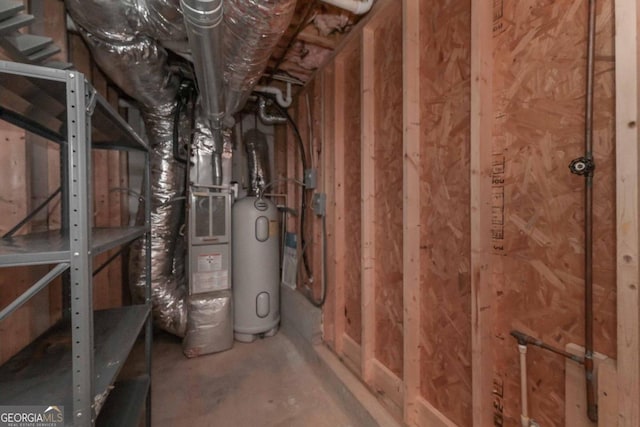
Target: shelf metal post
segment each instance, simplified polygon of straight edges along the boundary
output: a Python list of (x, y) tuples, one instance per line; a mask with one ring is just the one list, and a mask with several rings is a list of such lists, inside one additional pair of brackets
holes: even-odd
[(85, 79), (82, 73), (68, 72), (66, 85), (67, 99), (67, 144), (69, 188), (68, 194), (70, 255), (71, 266), (70, 272), (72, 345), (73, 369), (72, 377), (73, 385), (73, 417), (75, 426), (88, 426), (93, 424), (95, 408), (94, 403), (93, 365), (94, 361), (93, 348), (93, 313), (92, 268), (90, 214), (92, 210), (91, 185), (91, 161), (90, 150), (91, 144), (90, 117), (87, 111), (87, 94)]

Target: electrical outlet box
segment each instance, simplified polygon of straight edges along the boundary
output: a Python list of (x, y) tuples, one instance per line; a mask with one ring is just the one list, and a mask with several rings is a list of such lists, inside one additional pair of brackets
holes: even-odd
[(324, 216), (326, 213), (326, 193), (314, 193), (312, 200), (312, 207), (316, 215), (320, 216)]
[(317, 185), (317, 170), (315, 169), (306, 169), (304, 172), (304, 183), (305, 189), (312, 190), (310, 189), (315, 189)]

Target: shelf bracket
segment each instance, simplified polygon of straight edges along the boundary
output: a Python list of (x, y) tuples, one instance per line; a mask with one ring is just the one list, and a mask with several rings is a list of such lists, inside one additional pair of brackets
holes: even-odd
[(96, 97), (97, 91), (93, 87), (89, 86), (87, 87), (87, 91), (86, 110), (87, 114), (91, 116), (94, 113), (97, 101), (97, 95)]
[(58, 276), (64, 272), (69, 267), (70, 263), (60, 263), (39, 280), (26, 291), (1, 311), (0, 312), (0, 321), (2, 321), (45, 287)]
[(61, 191), (61, 187), (58, 187), (50, 196), (31, 212), (22, 220), (2, 236), (2, 239), (6, 239), (11, 237), (21, 228), (50, 203)]

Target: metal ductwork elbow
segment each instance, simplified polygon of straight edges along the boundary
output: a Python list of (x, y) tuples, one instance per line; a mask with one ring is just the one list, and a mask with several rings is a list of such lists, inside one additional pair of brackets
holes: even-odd
[(199, 89), (205, 114), (214, 129), (220, 129), (225, 114), (223, 81), (224, 65), (222, 47), (223, 0), (180, 0), (188, 36), (189, 45), (191, 50)]
[(271, 182), (268, 144), (266, 135), (257, 129), (249, 129), (244, 136), (245, 147), (247, 155), (247, 161), (249, 169), (250, 188), (248, 190), (248, 196), (258, 196)]
[(263, 97), (259, 97), (258, 102), (258, 116), (261, 121), (266, 125), (270, 125), (287, 124), (287, 118), (285, 117), (269, 114), (267, 111), (267, 100)]

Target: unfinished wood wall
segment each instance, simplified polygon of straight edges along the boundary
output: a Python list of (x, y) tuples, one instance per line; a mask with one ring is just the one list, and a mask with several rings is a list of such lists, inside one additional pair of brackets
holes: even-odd
[[(1, 182), (11, 183), (2, 187), (0, 197), (5, 202), (0, 207), (3, 213), (0, 223), (0, 233), (6, 232), (59, 187), (60, 179), (59, 146), (0, 121), (0, 138), (7, 143), (0, 144), (0, 156), (5, 164), (0, 170), (4, 177)], [(37, 16), (30, 33), (49, 36), (62, 50), (52, 60), (72, 62), (117, 109), (119, 94), (93, 62), (87, 49), (79, 35), (66, 33), (64, 3), (59, 1), (33, 2), (24, 1), (30, 13)], [(0, 324), (0, 363), (5, 361), (52, 325), (62, 314), (62, 285), (59, 277), (21, 308)], [(93, 154), (94, 225), (105, 227), (127, 225), (128, 219), (127, 189), (128, 185), (126, 152), (95, 150)], [(94, 279), (94, 307), (98, 309), (120, 306), (125, 298), (122, 276), (122, 260), (118, 257)], [(28, 288), (47, 271), (47, 266), (37, 267), (2, 269), (0, 273), (0, 307), (4, 307)], [(49, 206), (18, 234), (33, 231), (53, 230), (61, 228), (59, 196)], [(94, 259), (93, 267), (97, 269), (115, 250)]]
[[(398, 418), (410, 425), (506, 426), (520, 424), (519, 351), (509, 332), (517, 328), (560, 348), (584, 342), (584, 178), (569, 173), (569, 161), (584, 154), (584, 122), (587, 1), (434, 1), (404, 0), (401, 16), (397, 3), (380, 1), (303, 91), (323, 98), (313, 118), (320, 121), (321, 177), (329, 202), (327, 221), (329, 244), (328, 299), (323, 311), (324, 340)], [(616, 372), (615, 359), (620, 357), (633, 375), (638, 375), (637, 358), (631, 363), (632, 349), (637, 347), (637, 287), (621, 288), (634, 304), (620, 312), (621, 270), (626, 280), (638, 281), (636, 271), (628, 267), (634, 255), (616, 260), (616, 251), (636, 252), (619, 243), (624, 233), (615, 221), (622, 202), (628, 211), (631, 189), (616, 199), (622, 173), (636, 177), (637, 169), (616, 170), (615, 94), (614, 75), (616, 61), (625, 61), (614, 55), (614, 0), (598, 1), (594, 133), (596, 170), (594, 192), (594, 294), (596, 351), (612, 360), (601, 373), (601, 425), (610, 425), (612, 417), (620, 425), (633, 425), (639, 389)], [(573, 414), (584, 412), (584, 401), (568, 393), (582, 393), (582, 386), (565, 379), (565, 359), (534, 347), (528, 351), (529, 412), (542, 426), (589, 425)], [(619, 9), (635, 13), (630, 0), (616, 0)], [(635, 404), (615, 391), (617, 385), (636, 397)], [(616, 338), (621, 330), (625, 333), (627, 345)], [(635, 120), (618, 124), (633, 127)]]
[[(4, 184), (0, 190), (1, 209), (0, 234), (4, 234), (21, 220), (59, 187), (59, 156), (58, 146), (23, 130), (4, 122), (0, 122), (0, 156), (3, 160), (3, 165), (0, 170)], [(42, 291), (0, 324), (0, 363), (4, 362), (43, 332), (60, 317), (61, 301), (61, 280), (57, 279)], [(31, 32), (52, 37), (63, 50), (52, 59), (63, 59), (66, 54), (66, 28), (64, 22), (63, 4), (58, 2), (46, 2), (42, 7), (30, 8), (29, 2), (25, 1), (25, 5), (37, 18), (48, 17), (33, 24)], [(24, 268), (12, 268), (0, 270), (0, 308), (5, 306), (25, 291), (47, 271), (46, 265)], [(60, 205), (57, 197), (44, 212), (16, 233), (17, 235), (60, 227), (60, 219), (56, 207)], [(0, 59), (9, 59), (4, 56), (0, 51)]]
[(384, 21), (378, 20), (369, 24), (365, 33), (365, 61), (363, 65), (363, 73), (369, 86), (364, 88), (365, 100), (363, 114), (365, 121), (365, 139), (371, 140), (370, 154), (372, 154), (373, 165), (366, 165), (373, 177), (373, 185), (368, 187), (372, 192), (363, 191), (365, 206), (371, 228), (368, 232), (372, 240), (370, 249), (374, 287), (365, 282), (364, 287), (372, 290), (374, 308), (371, 322), (374, 322), (374, 350), (372, 356), (399, 378), (403, 375), (403, 285), (402, 192), (403, 168), (402, 145), (402, 29), (401, 9), (394, 7)]
[(429, 1), (421, 6), (422, 27), (421, 36), (423, 41), (420, 60), (421, 130), (420, 221), (421, 225), (420, 256), (422, 271), (420, 307), (421, 313), (421, 394), (447, 417), (459, 425), (471, 425), (471, 332), (470, 263), (469, 163), (470, 111), (470, 1), (459, 0), (450, 2)]
[(343, 150), (344, 162), (344, 169), (342, 175), (344, 214), (343, 222), (344, 226), (345, 254), (343, 266), (345, 278), (344, 287), (345, 303), (344, 307), (345, 327), (346, 334), (357, 343), (361, 343), (362, 330), (361, 319), (361, 264), (362, 229), (360, 204), (361, 186), (361, 91), (361, 39), (357, 39), (342, 53), (336, 64), (337, 91), (344, 93), (344, 104), (338, 107), (342, 109), (342, 135), (341, 140), (345, 142)]
[[(516, 345), (509, 331), (519, 329), (561, 348), (570, 343), (584, 344), (584, 178), (571, 175), (567, 166), (572, 159), (584, 155), (584, 122), (587, 3), (566, 0), (546, 4), (534, 1), (498, 2), (494, 8), (493, 61), (493, 118), (491, 149), (491, 226), (491, 263), (494, 324), (489, 345), (494, 349), (493, 378), (503, 389), (503, 415), (506, 425), (518, 422), (520, 411), (517, 395), (520, 387)], [(613, 32), (612, 1), (598, 1), (595, 96), (594, 155), (597, 166), (594, 184), (594, 315), (595, 350), (612, 358), (616, 356), (615, 222)], [(532, 348), (529, 369), (531, 415), (545, 425), (565, 425), (564, 359), (555, 355)]]

